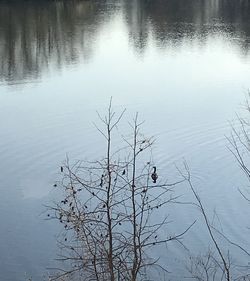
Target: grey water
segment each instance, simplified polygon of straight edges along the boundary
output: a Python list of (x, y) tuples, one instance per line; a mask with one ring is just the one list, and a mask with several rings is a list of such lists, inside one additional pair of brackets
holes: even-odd
[[(92, 122), (98, 123), (96, 111), (104, 112), (112, 95), (114, 109), (118, 112), (127, 109), (120, 128), (126, 133), (127, 123), (137, 111), (144, 122), (143, 128), (146, 135), (154, 136), (156, 140), (153, 156), (160, 177), (175, 178), (175, 165), (182, 165), (183, 159), (188, 162), (198, 191), (212, 219), (215, 210), (218, 216), (215, 220), (232, 241), (240, 241), (243, 246), (249, 249), (249, 205), (239, 194), (238, 188), (247, 188), (247, 183), (228, 148), (226, 137), (230, 135), (230, 123), (242, 109), (247, 92), (250, 87), (250, 2), (246, 0), (145, 0), (25, 1), (0, 1), (0, 199), (0, 281), (18, 281), (27, 279), (32, 276), (34, 280), (41, 281), (51, 267), (55, 266), (54, 260), (57, 254), (56, 236), (60, 230), (54, 222), (46, 220), (45, 205), (58, 196), (53, 184), (61, 178), (59, 168), (67, 154), (71, 160), (82, 159), (92, 160), (102, 156), (104, 146), (102, 137), (95, 128)], [(188, 205), (174, 206), (168, 210), (176, 232), (180, 231), (192, 221), (198, 219), (185, 242), (191, 252), (206, 251), (207, 234), (198, 212)], [(185, 255), (180, 247), (170, 245), (166, 252), (174, 266), (184, 268)], [(193, 200), (187, 188), (181, 186), (177, 192), (182, 195), (182, 200)], [(250, 257), (244, 257), (241, 261), (247, 266)], [(170, 278), (176, 280), (173, 272)]]

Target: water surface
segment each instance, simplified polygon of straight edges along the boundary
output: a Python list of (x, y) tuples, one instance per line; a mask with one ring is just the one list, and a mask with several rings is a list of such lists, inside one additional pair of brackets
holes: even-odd
[[(26, 274), (40, 281), (47, 268), (53, 267), (56, 254), (55, 236), (58, 231), (56, 226), (51, 222), (44, 221), (43, 206), (57, 195), (52, 183), (60, 177), (59, 168), (67, 153), (71, 159), (95, 159), (102, 154), (104, 146), (102, 138), (91, 123), (98, 122), (95, 110), (103, 111), (112, 95), (115, 110), (127, 109), (121, 130), (126, 130), (126, 123), (137, 110), (145, 121), (144, 129), (146, 134), (155, 136), (157, 141), (153, 156), (160, 174), (172, 179), (173, 163), (180, 164), (184, 158), (188, 161), (200, 194), (211, 213), (216, 208), (224, 228), (232, 239), (247, 244), (249, 208), (236, 189), (245, 185), (244, 179), (227, 147), (225, 136), (231, 132), (229, 122), (241, 108), (247, 90), (250, 86), (250, 57), (249, 53), (250, 39), (250, 1), (218, 0), (168, 0), (98, 1), (26, 1), (0, 2), (0, 156), (0, 185), (1, 193), (0, 216), (1, 225), (0, 232), (0, 279), (7, 281), (22, 281)], [(198, 216), (199, 220), (187, 241), (191, 251), (205, 247), (207, 238), (201, 219), (193, 208), (174, 207), (170, 212), (176, 222), (176, 232)], [(178, 265), (183, 257), (182, 250), (175, 246), (169, 249)], [(184, 186), (179, 192), (186, 198), (191, 198)]]

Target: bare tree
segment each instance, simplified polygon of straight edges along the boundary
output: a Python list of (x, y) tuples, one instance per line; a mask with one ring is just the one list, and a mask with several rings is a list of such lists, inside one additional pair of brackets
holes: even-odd
[(192, 256), (189, 258), (189, 262), (187, 266), (187, 269), (190, 274), (192, 279), (200, 281), (212, 281), (223, 280), (224, 274), (224, 270), (221, 270), (221, 266), (218, 262), (217, 258), (215, 258), (215, 253), (209, 249), (207, 252), (202, 255), (199, 255), (194, 257)]
[[(179, 171), (183, 178), (188, 184), (193, 195), (194, 195), (195, 201), (194, 205), (198, 208), (204, 220), (205, 225), (207, 229), (211, 242), (215, 249), (216, 254), (209, 250), (207, 253), (201, 256), (191, 259), (191, 263), (189, 268), (189, 272), (193, 274), (193, 277), (197, 280), (210, 281), (208, 280), (224, 280), (229, 281), (233, 280), (231, 277), (231, 261), (229, 253), (225, 254), (217, 239), (215, 235), (216, 230), (210, 222), (206, 211), (203, 205), (202, 201), (195, 188), (192, 182), (191, 178), (191, 174), (187, 163), (184, 163), (185, 173), (180, 170)], [(195, 266), (196, 271), (193, 270)], [(218, 279), (218, 275), (221, 277)]]
[[(215, 250), (213, 251), (210, 250), (202, 256), (195, 257), (191, 257), (188, 270), (192, 277), (197, 280), (207, 281), (212, 280), (250, 280), (249, 267), (243, 266), (233, 266), (232, 259), (229, 254), (229, 250), (220, 245), (219, 238), (221, 238), (228, 243), (228, 245), (235, 247), (249, 258), (250, 256), (249, 250), (241, 246), (239, 241), (235, 242), (230, 240), (227, 235), (218, 230), (210, 221), (201, 199), (198, 194), (191, 180), (191, 175), (187, 163), (185, 165), (186, 174), (180, 172), (185, 180), (186, 179), (195, 198), (196, 204), (202, 215), (211, 240)], [(245, 112), (243, 117), (238, 115), (235, 123), (231, 125), (232, 131), (230, 137), (227, 138), (229, 142), (229, 149), (234, 156), (248, 180), (250, 180), (250, 122), (249, 118), (250, 112), (249, 95), (244, 106)], [(239, 189), (240, 193), (246, 200), (250, 202), (249, 191), (243, 191)]]
[(191, 226), (180, 233), (167, 236), (163, 234), (170, 222), (167, 212), (167, 204), (174, 203), (177, 198), (174, 194), (174, 187), (182, 181), (170, 183), (156, 173), (156, 165), (151, 164), (153, 139), (144, 137), (141, 133), (141, 124), (137, 114), (130, 125), (131, 133), (129, 137), (122, 137), (121, 148), (113, 148), (113, 133), (121, 119), (124, 112), (118, 115), (112, 110), (111, 101), (106, 116), (98, 115), (105, 129), (97, 128), (102, 135), (106, 143), (106, 154), (103, 159), (93, 162), (85, 162), (79, 161), (71, 165), (68, 159), (61, 169), (63, 179), (61, 184), (56, 184), (65, 191), (63, 200), (51, 207), (48, 216), (59, 220), (64, 226), (63, 238), (60, 242), (61, 254), (59, 260), (67, 263), (51, 279), (67, 280), (66, 278), (81, 280), (114, 281), (129, 281), (146, 280), (147, 273), (150, 268), (158, 266), (161, 271), (166, 272), (165, 268), (159, 262), (159, 258), (154, 259), (150, 256), (153, 247), (172, 241), (176, 241), (182, 243), (181, 239)]
[[(228, 137), (229, 144), (230, 144), (229, 148), (232, 153), (237, 161), (237, 162), (242, 170), (245, 174), (248, 180), (250, 180), (250, 117), (250, 107), (249, 100), (250, 94), (249, 92), (244, 108), (244, 113), (246, 113), (243, 117), (239, 115), (237, 115), (236, 123), (235, 124), (231, 126), (232, 130), (230, 137)], [(248, 191), (243, 193), (241, 189), (239, 191), (246, 200), (250, 202), (250, 198), (248, 194), (245, 194), (250, 192)]]

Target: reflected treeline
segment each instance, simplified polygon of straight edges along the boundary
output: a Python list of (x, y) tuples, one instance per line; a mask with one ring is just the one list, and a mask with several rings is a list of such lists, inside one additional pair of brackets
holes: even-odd
[(110, 11), (105, 8), (105, 2), (101, 1), (33, 1), (20, 1), (11, 2), (0, 2), (0, 54), (1, 58), (0, 67), (0, 78), (9, 81), (19, 81), (28, 78), (38, 78), (41, 72), (49, 69), (53, 67), (61, 68), (61, 66), (77, 62), (82, 58), (87, 60), (91, 57), (93, 49), (93, 43), (97, 34), (99, 25), (103, 23), (108, 17)]
[(94, 0), (23, 1), (0, 2), (0, 79), (7, 81), (20, 81), (27, 78), (38, 78), (42, 72), (54, 67), (59, 67), (91, 58), (95, 49), (95, 42), (104, 23), (111, 20), (116, 11), (122, 11), (127, 24), (130, 40), (137, 51), (142, 52), (146, 49), (150, 37), (161, 47), (172, 45), (176, 48), (186, 40), (196, 40), (205, 44), (208, 37), (214, 34), (221, 34), (242, 48), (242, 53), (247, 53), (249, 49), (250, 27), (250, 0)]
[(250, 39), (250, 0), (158, 0), (140, 0), (136, 1), (126, 1), (126, 18), (129, 29), (131, 40), (138, 51), (142, 52), (147, 45), (149, 34), (157, 44), (163, 47), (171, 45), (175, 47), (182, 45), (184, 40), (199, 40), (199, 43), (205, 43), (208, 37), (215, 34), (225, 36), (230, 40), (239, 39), (235, 43), (241, 47), (243, 52), (248, 52)]

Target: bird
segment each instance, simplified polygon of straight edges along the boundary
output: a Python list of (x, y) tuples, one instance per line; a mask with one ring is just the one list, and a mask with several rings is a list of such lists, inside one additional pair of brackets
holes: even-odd
[(61, 165), (60, 170), (62, 173), (63, 171), (63, 167)]
[(151, 177), (153, 181), (153, 183), (156, 183), (156, 181), (158, 177), (157, 173), (156, 172), (156, 168), (154, 165), (153, 170), (153, 174), (152, 172)]

